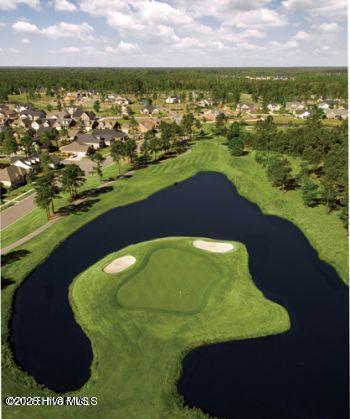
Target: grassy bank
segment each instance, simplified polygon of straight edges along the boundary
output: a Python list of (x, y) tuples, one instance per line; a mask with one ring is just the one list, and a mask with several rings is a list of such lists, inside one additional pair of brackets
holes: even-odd
[[(173, 418), (202, 417), (201, 412), (184, 409), (176, 390), (176, 381), (180, 373), (182, 359), (186, 351), (201, 344), (281, 333), (289, 328), (289, 316), (284, 308), (265, 299), (262, 293), (255, 287), (248, 270), (248, 254), (243, 244), (234, 242), (234, 250), (224, 254), (216, 254), (194, 248), (190, 238), (168, 238), (134, 245), (109, 255), (77, 277), (70, 289), (70, 299), (77, 319), (92, 343), (94, 356), (91, 379), (76, 395), (97, 397), (99, 405), (86, 409), (57, 407), (53, 408), (9, 408), (5, 410), (7, 417), (38, 417), (48, 415), (55, 418), (86, 417), (87, 413), (94, 418)], [(113, 259), (124, 255), (136, 256), (136, 264), (119, 274), (108, 274), (102, 271)], [(175, 282), (169, 273), (171, 271), (182, 272)], [(139, 305), (141, 301), (149, 306), (140, 309)], [(141, 292), (144, 298), (138, 299)]]
[(82, 211), (64, 217), (40, 235), (19, 248), (28, 253), (22, 257), (3, 267), (3, 275), (14, 282), (2, 291), (3, 362), (3, 388), (10, 394), (27, 394), (40, 391), (34, 382), (18, 369), (14, 362), (6, 341), (8, 334), (8, 322), (11, 310), (11, 304), (15, 290), (24, 278), (49, 255), (60, 242), (83, 225), (110, 209), (146, 198), (157, 191), (196, 174), (200, 171), (217, 171), (225, 174), (236, 186), (241, 195), (258, 204), (265, 213), (278, 215), (292, 221), (301, 229), (322, 258), (334, 266), (345, 283), (348, 278), (348, 244), (346, 232), (336, 214), (327, 214), (325, 206), (308, 208), (303, 205), (299, 189), (285, 193), (271, 186), (266, 177), (265, 170), (255, 162), (254, 157), (250, 154), (244, 157), (233, 158), (229, 154), (226, 147), (217, 140), (196, 142), (191, 153), (176, 158), (135, 172), (132, 177), (118, 181), (111, 191), (91, 199), (91, 206), (86, 212)]

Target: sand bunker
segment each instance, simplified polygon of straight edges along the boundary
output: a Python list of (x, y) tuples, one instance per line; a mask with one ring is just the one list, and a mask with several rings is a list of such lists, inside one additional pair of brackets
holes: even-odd
[(196, 240), (193, 242), (193, 246), (199, 249), (204, 250), (205, 250), (216, 253), (225, 253), (234, 249), (234, 248), (233, 244), (229, 243), (219, 242), (213, 242), (201, 240)]
[(104, 268), (104, 272), (112, 274), (113, 273), (118, 273), (126, 269), (132, 265), (136, 262), (136, 258), (134, 256), (128, 255), (126, 256), (120, 257), (111, 262), (111, 263)]

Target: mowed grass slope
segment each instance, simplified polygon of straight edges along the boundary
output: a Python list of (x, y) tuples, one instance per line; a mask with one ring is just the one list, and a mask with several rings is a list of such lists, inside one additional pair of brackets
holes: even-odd
[[(90, 380), (82, 389), (72, 394), (98, 397), (97, 407), (82, 408), (72, 407), (22, 407), (4, 408), (5, 417), (17, 417), (84, 418), (88, 416), (95, 418), (133, 418), (152, 419), (205, 417), (200, 411), (185, 409), (175, 387), (181, 371), (181, 361), (187, 351), (201, 344), (254, 337), (285, 332), (290, 326), (287, 310), (277, 304), (267, 300), (254, 284), (248, 271), (248, 255), (244, 245), (234, 242), (235, 250), (224, 254), (215, 254), (193, 248), (193, 238), (166, 238), (134, 245), (109, 255), (78, 276), (70, 288), (70, 299), (77, 320), (91, 341), (94, 354)], [(120, 305), (118, 295), (126, 281), (131, 284), (140, 274), (140, 268), (144, 273), (144, 279), (128, 291), (126, 298), (131, 299), (133, 293), (139, 294), (139, 301), (144, 297), (151, 309), (129, 309)], [(120, 274), (108, 274), (102, 271), (111, 261), (125, 255), (134, 255), (138, 262)], [(178, 291), (187, 286), (186, 281), (191, 281), (190, 296), (185, 307), (178, 298)], [(163, 280), (155, 293), (151, 293), (147, 288), (154, 275)], [(170, 270), (176, 270), (185, 254), (187, 258), (177, 280), (174, 284), (175, 275)], [(172, 305), (177, 311), (153, 310), (158, 304), (160, 309), (168, 299)], [(212, 282), (212, 272), (206, 273), (203, 264), (206, 259), (216, 274)], [(206, 289), (205, 297), (199, 308), (196, 289), (201, 293)], [(186, 311), (190, 305), (198, 308), (193, 314)], [(167, 255), (169, 269), (167, 273), (163, 268)], [(205, 282), (201, 276), (209, 275)], [(191, 270), (182, 277), (186, 269)], [(162, 261), (157, 264), (157, 257)], [(152, 290), (157, 288), (155, 283)]]
[(213, 258), (207, 256), (200, 250), (193, 248), (185, 249), (173, 244), (166, 247), (162, 241), (159, 246), (151, 246), (154, 248), (146, 255), (142, 256), (139, 268), (136, 266), (124, 273), (116, 274), (121, 278), (122, 284), (117, 295), (119, 303), (126, 308), (145, 309), (150, 309), (179, 312), (197, 312), (205, 303), (205, 295), (211, 285), (223, 276), (220, 265), (215, 263)]
[[(34, 381), (18, 368), (14, 362), (7, 341), (9, 331), (8, 327), (14, 292), (27, 275), (48, 257), (58, 244), (83, 225), (112, 208), (138, 201), (146, 198), (157, 191), (196, 174), (201, 171), (216, 171), (225, 174), (236, 186), (240, 194), (258, 205), (264, 213), (281, 216), (295, 223), (303, 232), (322, 258), (334, 267), (345, 283), (348, 281), (348, 244), (347, 233), (336, 213), (328, 214), (324, 205), (309, 209), (303, 205), (300, 190), (283, 192), (273, 187), (268, 180), (264, 169), (256, 163), (252, 154), (242, 157), (231, 157), (220, 138), (214, 140), (200, 141), (193, 145), (192, 152), (138, 171), (130, 178), (118, 181), (113, 186), (113, 191), (102, 194), (87, 212), (81, 212), (64, 217), (40, 235), (16, 249), (28, 251), (28, 255), (2, 268), (3, 276), (12, 280), (13, 284), (2, 290), (2, 331), (3, 335), (2, 358), (2, 370), (3, 388), (10, 394), (42, 394), (42, 390)], [(17, 229), (17, 238), (21, 237), (21, 229), (16, 227), (8, 227)]]

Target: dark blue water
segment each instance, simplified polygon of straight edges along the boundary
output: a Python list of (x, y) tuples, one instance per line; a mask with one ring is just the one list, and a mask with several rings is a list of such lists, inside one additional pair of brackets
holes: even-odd
[(88, 380), (92, 356), (90, 343), (74, 319), (68, 300), (68, 287), (75, 276), (106, 255), (130, 244), (167, 236), (198, 236), (241, 241), (247, 246), (250, 258), (250, 270), (257, 286), (271, 299), (285, 306), (292, 319), (292, 331), (277, 336), (204, 346), (189, 353), (183, 362), (183, 373), (177, 387), (188, 405), (199, 407), (214, 415), (237, 419), (346, 419), (348, 414), (348, 290), (332, 268), (321, 261), (302, 233), (290, 222), (271, 216), (264, 216), (257, 206), (238, 195), (233, 185), (222, 175), (215, 173), (201, 173), (194, 177), (160, 192), (141, 202), (109, 211), (80, 229), (60, 245), (43, 264), (31, 274), (18, 290), (15, 301), (15, 311), (11, 326), (11, 341), (17, 362), (40, 383), (60, 392), (77, 389)]

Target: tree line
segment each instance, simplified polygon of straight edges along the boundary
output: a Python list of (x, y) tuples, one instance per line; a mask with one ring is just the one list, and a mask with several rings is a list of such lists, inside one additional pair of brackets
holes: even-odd
[[(177, 93), (194, 91), (211, 95), (214, 99), (228, 102), (237, 100), (241, 92), (251, 94), (256, 98), (260, 97), (270, 101), (284, 101), (299, 98), (308, 99), (311, 95), (339, 97), (347, 98), (347, 74), (345, 68), (311, 69), (296, 68), (292, 69), (245, 69), (241, 68), (163, 69), (151, 69), (65, 68), (50, 69), (30, 68), (1, 68), (0, 73), (1, 82), (0, 89), (0, 100), (7, 100), (9, 94), (17, 94), (25, 91), (33, 99), (40, 95), (39, 90), (44, 90), (46, 94), (58, 94), (61, 88), (68, 90), (88, 90), (97, 92), (102, 94), (113, 91), (123, 94), (133, 94), (137, 96), (150, 95), (159, 92)], [(280, 75), (287, 76), (287, 80), (254, 80), (246, 78), (247, 75)]]

